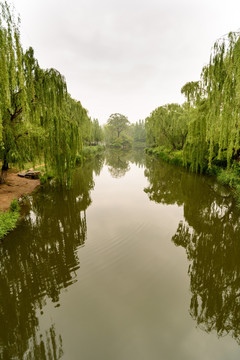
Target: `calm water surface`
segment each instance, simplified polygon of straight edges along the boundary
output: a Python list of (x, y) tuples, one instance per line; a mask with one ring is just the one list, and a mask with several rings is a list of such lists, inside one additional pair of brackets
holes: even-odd
[(72, 189), (68, 191), (47, 185), (25, 201), (25, 216), (16, 230), (6, 237), (0, 247), (0, 359), (133, 360), (226, 360), (240, 359), (240, 216), (230, 192), (212, 179), (187, 173), (184, 169), (168, 165), (153, 158), (145, 158), (142, 152), (110, 152), (91, 161), (82, 168), (76, 170)]

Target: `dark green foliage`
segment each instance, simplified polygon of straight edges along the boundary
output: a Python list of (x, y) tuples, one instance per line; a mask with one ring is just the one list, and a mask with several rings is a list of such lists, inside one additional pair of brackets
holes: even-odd
[(49, 180), (54, 178), (54, 176), (53, 172), (49, 171), (45, 173), (40, 177), (40, 184), (42, 185), (46, 183), (48, 179)]
[(13, 199), (10, 205), (10, 212), (12, 212), (12, 213), (16, 211), (19, 211), (20, 209), (17, 199)]
[(167, 162), (167, 163), (171, 163), (171, 164), (183, 166), (183, 154), (182, 150), (174, 151), (172, 151), (168, 149), (163, 146), (155, 148), (146, 148), (145, 150), (147, 154), (154, 155), (163, 160)]
[(16, 199), (14, 199), (11, 203), (9, 212), (4, 212), (0, 213), (0, 240), (12, 230), (16, 227), (18, 219), (20, 215), (19, 211), (19, 207), (18, 203)]

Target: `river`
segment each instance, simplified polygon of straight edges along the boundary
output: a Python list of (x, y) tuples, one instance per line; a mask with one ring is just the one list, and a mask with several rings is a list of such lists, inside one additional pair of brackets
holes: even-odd
[(240, 358), (240, 215), (231, 192), (212, 178), (189, 173), (184, 169), (167, 164), (152, 157), (147, 157), (140, 151), (112, 151), (96, 157), (75, 171), (71, 190), (51, 185), (46, 185), (24, 200), (23, 210), (25, 214), (17, 228), (4, 239), (0, 246), (0, 359), (133, 360), (234, 360)]

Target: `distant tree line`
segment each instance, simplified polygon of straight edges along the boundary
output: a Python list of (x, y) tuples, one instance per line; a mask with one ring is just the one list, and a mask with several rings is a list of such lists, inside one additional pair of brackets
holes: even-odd
[(230, 168), (240, 160), (240, 42), (239, 33), (229, 33), (229, 35), (216, 41), (211, 54), (209, 64), (203, 67), (200, 80), (195, 82), (189, 82), (182, 87), (181, 92), (185, 95), (186, 101), (183, 105), (173, 104), (168, 104), (155, 109), (146, 120), (146, 127), (147, 141), (148, 145), (152, 147), (165, 146), (172, 150), (182, 150), (184, 164), (189, 166), (194, 171), (204, 171), (204, 169), (209, 168), (216, 164), (225, 167)]
[(0, 2), (0, 113), (0, 159), (1, 163), (0, 182), (4, 182), (6, 172), (11, 164), (17, 164), (21, 169), (26, 162), (35, 163), (39, 158), (43, 158), (46, 166), (51, 168), (61, 182), (65, 175), (70, 176), (70, 172), (75, 163), (76, 156), (81, 153), (83, 145), (100, 141), (102, 135), (97, 120), (91, 121), (87, 111), (80, 102), (73, 99), (68, 93), (65, 78), (55, 69), (42, 69), (34, 55), (34, 51), (31, 47), (24, 52), (20, 41), (19, 20), (15, 20), (14, 13), (6, 2)]

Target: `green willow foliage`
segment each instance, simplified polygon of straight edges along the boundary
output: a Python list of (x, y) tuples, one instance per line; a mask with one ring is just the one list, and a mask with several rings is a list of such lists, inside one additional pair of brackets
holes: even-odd
[(215, 154), (213, 153), (217, 150), (219, 159), (221, 159), (223, 150), (227, 152), (227, 161), (229, 166), (234, 155), (238, 155), (239, 150), (240, 102), (240, 43), (239, 34), (230, 33), (227, 39), (223, 39), (215, 43), (209, 66), (203, 69), (202, 79), (206, 91), (209, 104), (209, 108), (206, 119), (206, 139), (209, 143), (209, 164), (211, 165), (212, 158)]
[[(193, 171), (202, 171), (207, 168), (211, 168), (213, 164), (227, 165), (229, 169), (235, 160), (239, 160), (240, 152), (240, 42), (239, 33), (229, 33), (229, 35), (216, 41), (213, 48), (209, 64), (202, 69), (200, 81), (196, 82), (190, 82), (184, 85), (181, 91), (186, 96), (186, 103), (181, 106), (173, 104), (163, 106), (153, 111), (150, 116), (146, 120), (146, 127), (148, 143), (151, 146), (158, 146), (162, 145), (169, 146), (173, 149), (183, 149), (184, 163), (189, 165)], [(176, 114), (182, 112), (178, 117)], [(183, 141), (180, 140), (183, 134)]]
[(174, 150), (183, 148), (186, 139), (187, 133), (187, 126), (186, 105), (181, 106), (177, 104), (168, 104), (158, 108), (154, 110), (151, 114), (145, 121), (145, 125), (147, 136), (147, 141), (148, 145), (153, 146), (157, 146), (164, 145), (169, 147)]
[(67, 91), (67, 87), (64, 77), (55, 69), (42, 70), (35, 58), (33, 49), (31, 48), (24, 52), (20, 43), (19, 20), (15, 22), (14, 15), (7, 2), (0, 2), (0, 91), (0, 158), (2, 162), (2, 172), (0, 181), (4, 181), (4, 174), (8, 167), (9, 163), (15, 163), (22, 167), (25, 162), (31, 161), (35, 163), (38, 158), (44, 156), (46, 167), (52, 168), (56, 176), (62, 182), (66, 173), (70, 180), (70, 171), (75, 163), (76, 155), (81, 152), (83, 143), (90, 139), (91, 129), (92, 124), (87, 112), (80, 103), (71, 98)]

